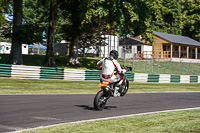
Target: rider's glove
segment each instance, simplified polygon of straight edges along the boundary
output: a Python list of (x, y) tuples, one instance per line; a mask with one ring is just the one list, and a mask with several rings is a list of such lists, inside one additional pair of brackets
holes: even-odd
[(129, 67), (126, 66), (125, 68), (126, 72), (133, 70), (131, 69), (133, 68)]
[(124, 74), (128, 71), (126, 69), (122, 69), (121, 74)]

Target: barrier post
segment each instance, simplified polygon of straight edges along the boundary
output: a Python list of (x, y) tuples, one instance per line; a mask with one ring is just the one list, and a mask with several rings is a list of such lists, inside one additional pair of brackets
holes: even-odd
[(158, 75), (159, 73), (159, 57), (158, 59)]
[(126, 49), (124, 47), (124, 68), (126, 64)]
[(189, 76), (190, 74), (190, 66), (191, 62), (189, 62), (188, 74)]
[(197, 63), (197, 76), (198, 74), (198, 61)]
[(153, 73), (153, 58), (151, 58), (151, 73)]
[(169, 70), (168, 74), (170, 74), (171, 66), (171, 60), (170, 58)]
[(134, 54), (133, 56), (133, 64), (132, 69), (132, 73), (134, 73)]
[(180, 64), (179, 67), (179, 74), (180, 76), (181, 66), (181, 59), (179, 63)]

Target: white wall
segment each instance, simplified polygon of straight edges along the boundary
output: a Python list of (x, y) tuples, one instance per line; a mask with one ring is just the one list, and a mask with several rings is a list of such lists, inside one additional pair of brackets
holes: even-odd
[(28, 55), (28, 44), (22, 44), (22, 54), (24, 54)]
[[(11, 52), (11, 46), (12, 44), (8, 42), (0, 42), (0, 54), (10, 54)], [(22, 54), (28, 54), (28, 44), (22, 44)]]
[(7, 42), (0, 42), (0, 54), (10, 54), (11, 50), (11, 43)]
[[(142, 54), (145, 50), (146, 52), (144, 53), (148, 53), (142, 57), (145, 58), (151, 58), (152, 50), (152, 46), (146, 45), (135, 45), (133, 46), (132, 47), (132, 53), (126, 53), (126, 58), (129, 59), (133, 58), (133, 57), (137, 52), (137, 46), (141, 46), (141, 52)], [(119, 46), (119, 58), (120, 58), (124, 59), (123, 46)]]
[(144, 55), (143, 54), (143, 58), (151, 58), (152, 56), (151, 57), (152, 51), (152, 46), (147, 45), (143, 45), (143, 47), (142, 51)]
[[(134, 54), (137, 53), (137, 45), (133, 46), (132, 47), (132, 53), (126, 53), (126, 58), (130, 59), (133, 58)], [(124, 59), (123, 46), (119, 46), (119, 52), (118, 50), (119, 54), (119, 58)]]
[[(119, 40), (118, 36), (109, 35), (105, 35), (105, 36), (107, 39), (106, 38), (105, 43), (109, 44), (105, 46), (101, 46), (100, 49), (100, 57), (109, 57), (109, 55), (110, 51), (115, 50), (117, 50), (118, 52)], [(104, 37), (103, 35), (102, 37)]]

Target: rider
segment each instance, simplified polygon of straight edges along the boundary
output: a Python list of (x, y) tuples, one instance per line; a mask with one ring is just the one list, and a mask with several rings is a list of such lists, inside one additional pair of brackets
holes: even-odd
[[(116, 59), (117, 59), (119, 54), (118, 55), (118, 51), (114, 50), (110, 51), (110, 57), (108, 58), (104, 58), (100, 60), (97, 64), (98, 67), (102, 66), (102, 71), (100, 75), (100, 80), (102, 81), (106, 81), (112, 83), (119, 82), (119, 81), (123, 79), (122, 78), (119, 74), (124, 74), (126, 73), (126, 70), (125, 69), (121, 69), (121, 67), (119, 63)], [(117, 92), (119, 89), (120, 84), (118, 83), (117, 83), (115, 87), (115, 91), (114, 95), (115, 95), (119, 95), (119, 93), (117, 94)], [(120, 73), (116, 75), (114, 73), (115, 67), (117, 70), (117, 72)]]

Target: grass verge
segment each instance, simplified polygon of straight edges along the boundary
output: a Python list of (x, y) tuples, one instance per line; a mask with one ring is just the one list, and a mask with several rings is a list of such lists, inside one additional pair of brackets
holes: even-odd
[[(151, 60), (135, 60), (134, 63), (134, 72), (137, 73), (159, 74), (166, 74), (171, 73), (169, 74), (184, 75), (200, 75), (200, 65), (199, 65), (196, 63), (188, 63), (180, 62), (182, 63), (177, 62), (163, 61), (157, 62), (159, 61), (153, 61), (153, 63), (151, 63)], [(55, 55), (55, 57), (56, 63), (58, 68), (66, 68), (75, 69), (94, 70), (101, 70), (101, 68), (96, 66), (96, 63), (103, 57), (79, 57), (80, 65), (78, 66), (68, 65), (67, 62), (69, 57), (66, 55)], [(42, 66), (45, 56), (43, 55), (23, 55), (23, 57), (24, 65), (35, 66)], [(8, 60), (9, 55), (5, 54), (0, 54), (0, 63), (5, 64)], [(131, 60), (126, 60), (126, 66), (132, 67), (133, 65), (133, 61)], [(124, 65), (124, 60), (122, 59), (118, 59), (120, 65)]]
[[(4, 78), (0, 78), (0, 94), (55, 94), (76, 93), (97, 93), (100, 89), (100, 88), (96, 86), (96, 84), (100, 82), (96, 81), (74, 81), (58, 80), (32, 79), (20, 79)], [(146, 83), (142, 83), (130, 82), (129, 91), (127, 92), (133, 92), (131, 93), (138, 92), (162, 92), (191, 91), (200, 91), (200, 84), (196, 83)]]
[(168, 132), (173, 133), (199, 133), (200, 131), (200, 110), (198, 109), (193, 109), (195, 110), (180, 111), (176, 111), (161, 113), (157, 113), (127, 117), (120, 118), (116, 118), (105, 120), (100, 120), (88, 122), (74, 123), (65, 124), (57, 126), (55, 126), (47, 128), (37, 129), (22, 132), (25, 133), (47, 133), (51, 132), (56, 133), (106, 133), (164, 133)]

